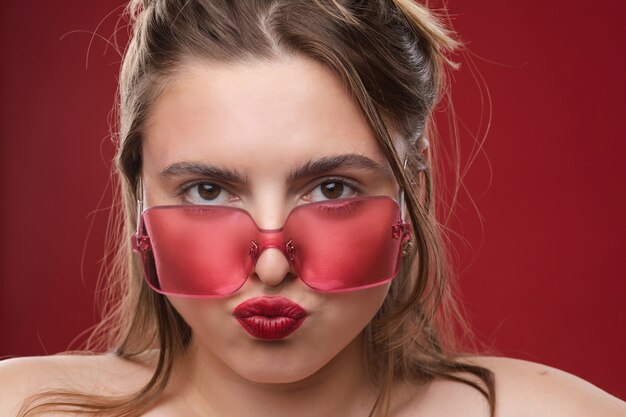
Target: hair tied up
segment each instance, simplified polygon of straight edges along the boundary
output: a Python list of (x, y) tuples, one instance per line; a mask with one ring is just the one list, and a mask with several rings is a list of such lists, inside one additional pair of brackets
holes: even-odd
[(462, 46), (462, 42), (456, 39), (453, 31), (446, 29), (446, 26), (441, 23), (441, 19), (424, 6), (415, 0), (393, 0), (393, 2), (399, 10), (403, 13), (409, 24), (414, 30), (419, 39), (423, 40), (429, 52), (437, 64), (446, 64), (454, 69), (458, 68), (459, 64), (451, 60), (447, 55), (456, 50)]
[(130, 1), (127, 7), (127, 11), (131, 19), (131, 21), (135, 21), (141, 13), (157, 1), (155, 0), (130, 0)]

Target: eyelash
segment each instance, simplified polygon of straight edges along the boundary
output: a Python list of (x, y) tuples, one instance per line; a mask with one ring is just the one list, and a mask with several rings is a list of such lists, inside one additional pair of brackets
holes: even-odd
[(356, 208), (356, 204), (352, 201), (348, 203), (339, 204), (334, 200), (330, 200), (329, 199), (330, 203), (326, 202), (322, 202), (318, 203), (317, 209), (321, 211), (336, 214), (349, 214), (354, 212)]

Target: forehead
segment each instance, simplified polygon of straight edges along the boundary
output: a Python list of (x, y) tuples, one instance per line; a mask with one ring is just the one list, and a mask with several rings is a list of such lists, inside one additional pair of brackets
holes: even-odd
[(381, 163), (385, 163), (374, 136), (359, 109), (338, 79), (322, 65), (306, 58), (291, 56), (267, 62), (243, 62), (228, 64), (188, 61), (168, 82), (165, 89), (155, 102), (146, 125), (143, 148), (145, 169), (159, 170), (168, 165), (181, 161), (200, 161), (233, 167), (243, 171), (260, 171), (270, 169), (274, 172), (286, 171), (309, 160), (336, 154), (356, 153), (367, 156)]

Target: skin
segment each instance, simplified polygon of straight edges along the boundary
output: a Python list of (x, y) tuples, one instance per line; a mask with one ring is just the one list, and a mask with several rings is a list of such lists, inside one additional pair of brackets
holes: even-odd
[[(247, 209), (261, 228), (278, 228), (293, 207), (329, 197), (321, 190), (330, 182), (346, 181), (345, 195), (398, 195), (397, 186), (364, 120), (337, 80), (319, 65), (303, 58), (288, 57), (270, 62), (213, 65), (189, 60), (159, 98), (146, 128), (143, 174), (145, 205), (218, 203)], [(378, 392), (367, 379), (362, 330), (377, 311), (388, 290), (388, 286), (337, 294), (324, 294), (313, 291), (298, 279), (280, 250), (265, 250), (241, 290), (229, 297), (217, 299), (189, 299), (170, 297), (170, 301), (194, 330), (189, 350), (175, 365), (172, 383), (148, 416), (184, 415), (189, 416), (367, 416)], [(578, 378), (544, 365), (504, 358), (474, 357), (465, 360), (489, 368), (497, 375), (497, 416), (626, 416), (626, 404)], [(13, 359), (0, 363), (0, 411), (0, 415), (14, 415), (18, 400), (38, 391), (53, 388), (77, 388), (86, 393), (113, 395), (130, 393), (147, 383), (154, 365), (154, 352), (147, 352), (143, 362), (124, 361), (109, 355), (69, 356)], [(437, 379), (416, 387), (399, 382), (392, 387), (391, 417), (488, 416), (488, 406), (477, 390), (463, 384)], [(295, 301), (311, 313), (301, 328), (284, 340), (270, 342), (253, 339), (232, 317), (232, 310), (242, 301), (261, 295), (279, 295)], [(339, 166), (292, 180), (290, 174), (318, 159), (349, 154), (364, 156), (374, 162), (375, 167)], [(241, 181), (227, 181), (195, 172), (181, 173), (180, 166), (189, 167), (191, 163), (208, 165), (240, 174)], [(210, 193), (211, 200), (201, 198), (197, 186), (179, 190), (195, 180), (222, 186), (223, 193)]]

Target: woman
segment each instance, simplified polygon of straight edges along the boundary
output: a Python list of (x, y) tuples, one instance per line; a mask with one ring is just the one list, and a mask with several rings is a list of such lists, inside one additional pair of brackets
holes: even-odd
[(410, 416), (551, 414), (567, 416), (591, 409), (597, 415), (625, 415), (625, 404), (581, 380), (545, 366), (506, 359), (463, 355), (454, 345), (448, 329), (454, 314), (433, 206), (430, 113), (443, 91), (448, 52), (458, 45), (427, 9), (407, 0), (344, 3), (332, 1), (223, 1), (131, 1), (134, 33), (123, 64), (120, 88), (120, 145), (117, 158), (125, 206), (126, 226), (117, 275), (122, 289), (123, 301), (105, 324), (115, 354), (26, 359), (3, 362), (0, 377), (0, 408), (9, 415), (58, 411), (126, 415), (239, 415)]

